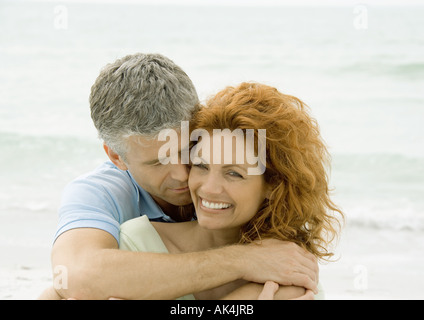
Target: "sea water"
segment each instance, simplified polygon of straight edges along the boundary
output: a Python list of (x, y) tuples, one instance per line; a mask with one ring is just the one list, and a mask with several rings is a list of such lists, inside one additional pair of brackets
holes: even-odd
[[(424, 7), (361, 6), (359, 12), (354, 6), (326, 7), (160, 6), (114, 3), (105, 4), (57, 2), (0, 1), (0, 236), (4, 247), (18, 243), (23, 247), (50, 247), (62, 189), (69, 180), (90, 170), (107, 159), (90, 118), (88, 99), (90, 88), (102, 67), (120, 57), (137, 52), (163, 53), (181, 66), (192, 79), (202, 100), (228, 85), (236, 85), (243, 81), (257, 81), (274, 86), (284, 93), (295, 95), (308, 104), (332, 155), (331, 184), (334, 200), (345, 211), (347, 227), (365, 228), (365, 235), (378, 230), (402, 230), (406, 232), (424, 232), (424, 58)], [(366, 13), (364, 25), (355, 23), (361, 11)], [(18, 263), (21, 258), (18, 253), (13, 263)]]

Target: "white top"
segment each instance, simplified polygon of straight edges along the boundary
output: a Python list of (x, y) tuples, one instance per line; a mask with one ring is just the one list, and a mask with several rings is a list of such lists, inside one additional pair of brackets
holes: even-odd
[[(121, 225), (120, 236), (120, 249), (124, 250), (144, 252), (165, 253), (169, 253), (159, 234), (149, 220), (147, 216), (143, 215), (143, 216), (127, 221)], [(176, 300), (195, 300), (195, 297), (191, 294), (179, 298)]]

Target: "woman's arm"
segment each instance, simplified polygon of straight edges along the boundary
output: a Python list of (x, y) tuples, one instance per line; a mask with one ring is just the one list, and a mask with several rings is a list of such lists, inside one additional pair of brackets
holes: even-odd
[(279, 288), (279, 284), (276, 283), (272, 281), (267, 281), (264, 285), (262, 292), (259, 295), (257, 299), (260, 300), (274, 300), (275, 295)]
[(283, 300), (300, 299), (313, 299), (313, 292), (302, 287), (290, 286), (279, 286), (274, 282), (268, 280), (265, 284), (251, 283), (246, 284), (233, 291), (222, 298), (222, 300), (258, 300), (256, 299), (265, 300)]

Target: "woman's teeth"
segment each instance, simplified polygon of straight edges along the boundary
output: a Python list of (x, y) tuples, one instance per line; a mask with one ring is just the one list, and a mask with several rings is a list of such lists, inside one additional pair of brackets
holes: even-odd
[(201, 202), (204, 207), (211, 209), (225, 209), (230, 207), (231, 205), (232, 204), (224, 203), (219, 203), (209, 202), (203, 199), (202, 200)]

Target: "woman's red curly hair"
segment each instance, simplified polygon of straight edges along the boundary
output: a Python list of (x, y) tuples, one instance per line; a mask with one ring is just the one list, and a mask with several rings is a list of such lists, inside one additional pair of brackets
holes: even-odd
[(337, 234), (336, 227), (341, 225), (333, 213), (339, 213), (343, 218), (343, 212), (330, 200), (327, 170), (330, 164), (330, 156), (320, 134), (316, 121), (308, 114), (306, 105), (296, 97), (283, 94), (273, 87), (257, 83), (243, 83), (236, 87), (227, 87), (208, 100), (206, 104), (193, 118), (191, 129), (202, 128), (207, 130), (220, 129), (256, 129), (266, 129), (266, 168), (263, 179), (271, 186), (273, 191), (252, 220), (242, 227), (240, 243), (248, 243), (265, 238), (275, 238), (295, 242), (320, 258), (329, 258), (332, 254), (327, 247)]

